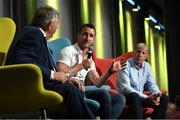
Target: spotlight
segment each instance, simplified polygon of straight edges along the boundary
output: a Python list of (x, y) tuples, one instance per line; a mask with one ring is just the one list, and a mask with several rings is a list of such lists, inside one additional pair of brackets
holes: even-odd
[(145, 14), (145, 20), (149, 21), (150, 19), (149, 14), (146, 10), (144, 14)]
[(126, 0), (133, 6), (132, 11), (136, 12), (140, 10), (142, 8), (140, 6), (136, 4), (134, 0)]
[(140, 6), (135, 3), (135, 4), (132, 9), (132, 11), (137, 12), (140, 10)]
[(157, 20), (155, 19), (156, 18), (151, 15), (149, 15), (150, 20), (155, 24), (157, 23)]
[(159, 30), (161, 29), (161, 28), (158, 22), (157, 22), (154, 27)]
[(164, 24), (163, 26), (160, 22), (159, 26), (160, 24), (160, 28), (164, 30), (165, 26), (164, 28)]

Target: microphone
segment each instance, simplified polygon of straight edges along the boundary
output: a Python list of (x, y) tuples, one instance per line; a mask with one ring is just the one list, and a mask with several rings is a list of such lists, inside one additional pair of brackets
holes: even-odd
[(92, 47), (90, 47), (88, 48), (87, 59), (91, 59), (92, 55)]
[[(88, 50), (87, 55), (87, 59), (91, 59), (92, 55), (92, 47), (89, 47)], [(88, 69), (89, 68), (86, 68), (86, 72)]]

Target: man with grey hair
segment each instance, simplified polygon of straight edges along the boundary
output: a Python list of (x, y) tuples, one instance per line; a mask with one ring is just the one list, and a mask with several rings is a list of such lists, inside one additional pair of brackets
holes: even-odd
[[(143, 117), (143, 111), (142, 107), (148, 107), (146, 106), (152, 107), (155, 109), (154, 110), (152, 118), (160, 118), (162, 119), (166, 117), (166, 113), (168, 101), (168, 97), (164, 94), (161, 93), (158, 87), (155, 82), (152, 72), (151, 67), (149, 63), (145, 61), (148, 56), (148, 52), (149, 52), (148, 48), (145, 43), (138, 43), (135, 47), (134, 51), (134, 55), (132, 58), (128, 59), (126, 67), (118, 72), (117, 89), (126, 96), (126, 101), (129, 106), (131, 114), (131, 118), (135, 118), (142, 119)], [(150, 96), (143, 93), (144, 89), (148, 90), (150, 92)]]
[[(56, 66), (53, 62), (53, 60), (49, 49), (47, 45), (47, 40), (52, 37), (56, 31), (57, 27), (59, 26), (60, 18), (59, 14), (56, 10), (49, 6), (44, 6), (37, 9), (32, 20), (32, 21), (31, 25), (25, 27), (21, 33), (20, 33), (16, 39), (14, 39), (8, 52), (6, 61), (5, 65), (15, 64), (30, 63), (35, 64), (40, 67), (41, 70), (43, 75), (43, 81), (45, 89), (51, 90), (56, 92), (63, 96), (64, 102), (70, 114), (66, 113), (62, 114), (58, 114), (61, 112), (56, 112), (54, 117), (57, 118), (67, 117), (68, 118), (94, 118), (93, 114), (85, 103), (82, 95), (75, 85), (71, 84), (71, 81), (69, 80), (64, 72), (58, 72)], [(60, 110), (61, 108), (57, 109)]]

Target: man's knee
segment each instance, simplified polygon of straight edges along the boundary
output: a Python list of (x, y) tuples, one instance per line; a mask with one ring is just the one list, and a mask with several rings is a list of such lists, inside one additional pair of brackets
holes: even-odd
[(140, 96), (136, 93), (131, 93), (126, 96), (126, 100), (127, 104), (132, 105), (133, 104), (139, 106), (141, 105), (141, 101)]
[(128, 97), (127, 95), (128, 99), (135, 100), (139, 100), (140, 98), (138, 94), (134, 92), (133, 92), (129, 94), (128, 93)]
[(69, 93), (69, 92), (76, 93), (76, 91), (79, 91), (77, 87), (74, 85), (69, 83), (65, 83), (63, 86), (65, 91)]
[(99, 94), (101, 97), (102, 98), (103, 98), (109, 101), (111, 100), (110, 93), (106, 90), (101, 90), (100, 89)]
[(111, 95), (112, 101), (115, 101), (120, 103), (120, 104), (125, 106), (126, 101), (126, 97), (125, 99), (124, 95), (120, 94), (113, 94)]

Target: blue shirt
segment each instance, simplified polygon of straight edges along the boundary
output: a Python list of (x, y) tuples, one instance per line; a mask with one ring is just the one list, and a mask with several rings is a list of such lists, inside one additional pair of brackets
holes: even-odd
[(160, 93), (160, 91), (158, 87), (155, 82), (152, 72), (150, 64), (148, 62), (144, 61), (139, 69), (138, 69), (136, 64), (135, 63), (134, 58), (130, 58), (127, 62), (126, 68), (119, 71), (118, 73), (117, 88), (120, 92), (124, 94), (128, 94), (134, 92), (136, 92), (140, 97), (144, 99), (147, 98), (147, 95), (143, 94), (144, 88), (145, 88), (151, 92), (154, 93)]

